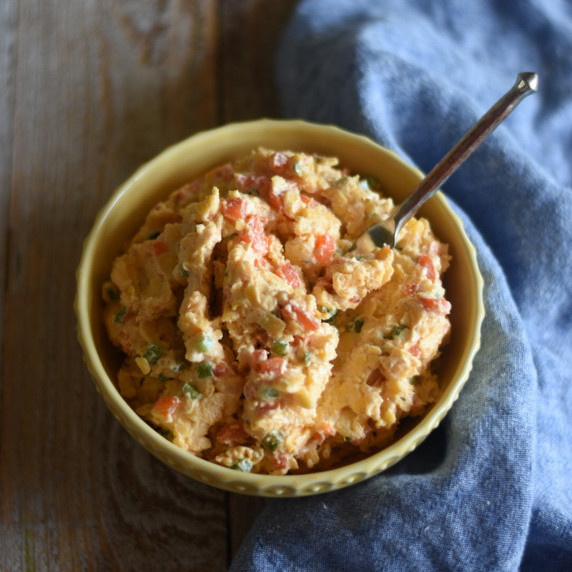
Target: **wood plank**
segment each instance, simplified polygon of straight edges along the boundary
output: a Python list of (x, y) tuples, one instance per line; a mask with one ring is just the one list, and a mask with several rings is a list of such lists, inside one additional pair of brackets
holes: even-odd
[[(12, 140), (15, 88), (15, 78), (17, 35), (17, 22), (18, 8), (16, 0), (10, 0), (0, 4), (0, 83), (3, 87), (0, 91), (0, 148), (2, 152), (0, 156), (0, 352), (3, 352), (4, 345), (5, 289), (8, 270), (8, 263), (15, 266), (16, 260), (8, 260), (8, 245), (10, 241), (10, 231), (8, 214), (10, 206), (10, 193), (12, 173)], [(4, 380), (4, 369), (0, 361), (0, 416), (2, 411)], [(24, 554), (24, 544), (26, 537), (24, 532), (22, 540), (14, 549)], [(4, 514), (5, 499), (0, 488), (0, 515)], [(4, 535), (0, 533), (0, 555), (5, 553), (2, 539)], [(3, 564), (12, 569), (16, 569), (7, 557)], [(1, 448), (0, 451), (0, 484), (2, 466), (4, 462)], [(4, 530), (6, 521), (2, 517), (0, 529)], [(2, 427), (0, 422), (0, 440), (2, 435)]]
[(105, 570), (224, 570), (227, 564), (226, 497), (222, 492), (194, 483), (162, 465), (133, 442), (107, 411), (88, 378), (75, 337), (75, 319), (71, 308), (75, 290), (74, 275), (82, 243), (95, 215), (115, 186), (142, 162), (190, 132), (216, 124), (216, 3), (175, 1), (73, 2), (69, 0), (20, 0), (19, 13), (9, 224), (12, 232), (9, 248), (11, 264), (6, 278), (5, 339), (2, 360), (3, 389), (0, 407), (0, 503), (2, 564), (6, 569)]
[(229, 549), (230, 559), (234, 558), (242, 543), (256, 519), (266, 504), (267, 499), (257, 497), (234, 494), (229, 494), (229, 514), (228, 531), (230, 544)]
[[(8, 261), (7, 252), (9, 237), (8, 215), (10, 202), (10, 187), (12, 171), (12, 139), (15, 87), (15, 54), (17, 38), (17, 0), (8, 0), (0, 4), (0, 84), (2, 88), (0, 92), (0, 148), (2, 152), (0, 156), (0, 352), (3, 346), (4, 328), (4, 294)], [(0, 367), (0, 393), (2, 386), (2, 371)]]
[(265, 0), (221, 0), (221, 54), (220, 69), (221, 113), (224, 123), (263, 117), (280, 117), (280, 112), (274, 78), (275, 72), (274, 59), (281, 34), (298, 0), (282, 0), (278, 2), (269, 2)]

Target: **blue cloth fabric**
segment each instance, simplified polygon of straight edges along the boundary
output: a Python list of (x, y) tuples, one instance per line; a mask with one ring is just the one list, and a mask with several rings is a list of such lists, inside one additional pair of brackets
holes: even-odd
[(231, 570), (322, 571), (353, 570), (572, 571), (572, 3), (565, 0), (383, 0), (308, 0), (300, 2), (281, 42), (276, 69), (284, 116), (334, 124), (370, 136), (427, 172), (514, 81), (519, 71), (536, 71), (539, 75), (539, 93), (527, 98), (442, 188), (462, 218), (475, 246), (485, 282), (486, 317), (482, 328), (482, 343), (470, 379), (444, 422), (417, 451), (383, 474), (359, 485), (313, 498), (269, 500), (234, 561)]

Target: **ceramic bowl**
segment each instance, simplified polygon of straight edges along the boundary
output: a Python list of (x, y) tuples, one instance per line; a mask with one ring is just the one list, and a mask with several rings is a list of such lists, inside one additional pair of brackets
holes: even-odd
[(405, 423), (392, 444), (366, 458), (335, 469), (300, 475), (271, 476), (238, 472), (201, 459), (181, 449), (162, 437), (137, 416), (120, 395), (113, 381), (121, 361), (117, 351), (108, 341), (102, 319), (101, 285), (109, 275), (113, 260), (142, 223), (146, 214), (155, 203), (186, 182), (216, 166), (259, 146), (338, 156), (342, 165), (364, 174), (373, 175), (380, 180), (386, 193), (400, 203), (424, 175), (392, 152), (365, 138), (334, 127), (298, 121), (258, 120), (232, 124), (197, 134), (169, 148), (140, 168), (115, 192), (100, 212), (86, 241), (77, 275), (77, 293), (75, 303), (78, 325), (78, 335), (87, 366), (98, 390), (112, 412), (127, 431), (146, 449), (168, 465), (196, 480), (232, 492), (271, 497), (292, 497), (324, 493), (363, 481), (387, 469), (415, 449), (440, 422), (452, 406), (468, 377), (480, 342), (480, 328), (484, 313), (482, 299), (483, 282), (477, 265), (475, 250), (465, 234), (462, 224), (440, 191), (424, 205), (419, 214), (429, 220), (436, 235), (451, 246), (452, 262), (444, 281), (451, 304), (452, 335), (449, 343), (443, 348), (439, 372), (442, 391), (440, 398), (417, 421)]

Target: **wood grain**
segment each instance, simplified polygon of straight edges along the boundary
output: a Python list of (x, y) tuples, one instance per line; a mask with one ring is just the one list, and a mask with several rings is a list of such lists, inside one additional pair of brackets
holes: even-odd
[(140, 165), (168, 145), (191, 134), (225, 122), (279, 114), (273, 83), (272, 56), (279, 33), (294, 2), (187, 0), (4, 0), (0, 8), (0, 121), (0, 345), (2, 352), (0, 389), (0, 570), (225, 570), (263, 502), (226, 493), (198, 484), (166, 467), (132, 441), (107, 410), (88, 377), (75, 336), (73, 306), (75, 275), (83, 241), (98, 211), (116, 186)]
[[(0, 91), (0, 145), (1, 151), (0, 156), (0, 324), (4, 325), (4, 296), (7, 267), (7, 243), (9, 239), (9, 233), (8, 216), (10, 204), (10, 192), (12, 157), (12, 139), (15, 84), (15, 52), (17, 21), (17, 5), (16, 0), (8, 0), (0, 5), (0, 83), (3, 87)], [(0, 327), (0, 352), (3, 347), (4, 328)], [(2, 371), (0, 367), (0, 392), (2, 387)]]
[[(278, 2), (270, 2), (266, 0), (222, 0), (221, 5), (221, 48), (222, 54), (220, 65), (221, 114), (224, 122), (229, 122), (261, 117), (279, 117), (279, 109), (275, 86), (275, 76), (274, 57), (282, 29), (297, 2), (293, 0), (282, 0)], [(249, 5), (249, 9), (244, 9), (245, 4)]]

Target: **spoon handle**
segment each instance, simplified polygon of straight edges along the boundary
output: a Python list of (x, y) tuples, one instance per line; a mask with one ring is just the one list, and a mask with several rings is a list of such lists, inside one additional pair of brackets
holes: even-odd
[(467, 132), (462, 138), (428, 174), (408, 197), (398, 208), (392, 217), (396, 226), (395, 235), (397, 236), (402, 227), (424, 202), (433, 195), (436, 191), (476, 149), (482, 142), (516, 107), (525, 97), (537, 91), (538, 77), (536, 73), (530, 72), (523, 72), (518, 75), (515, 83), (510, 90), (503, 95)]

